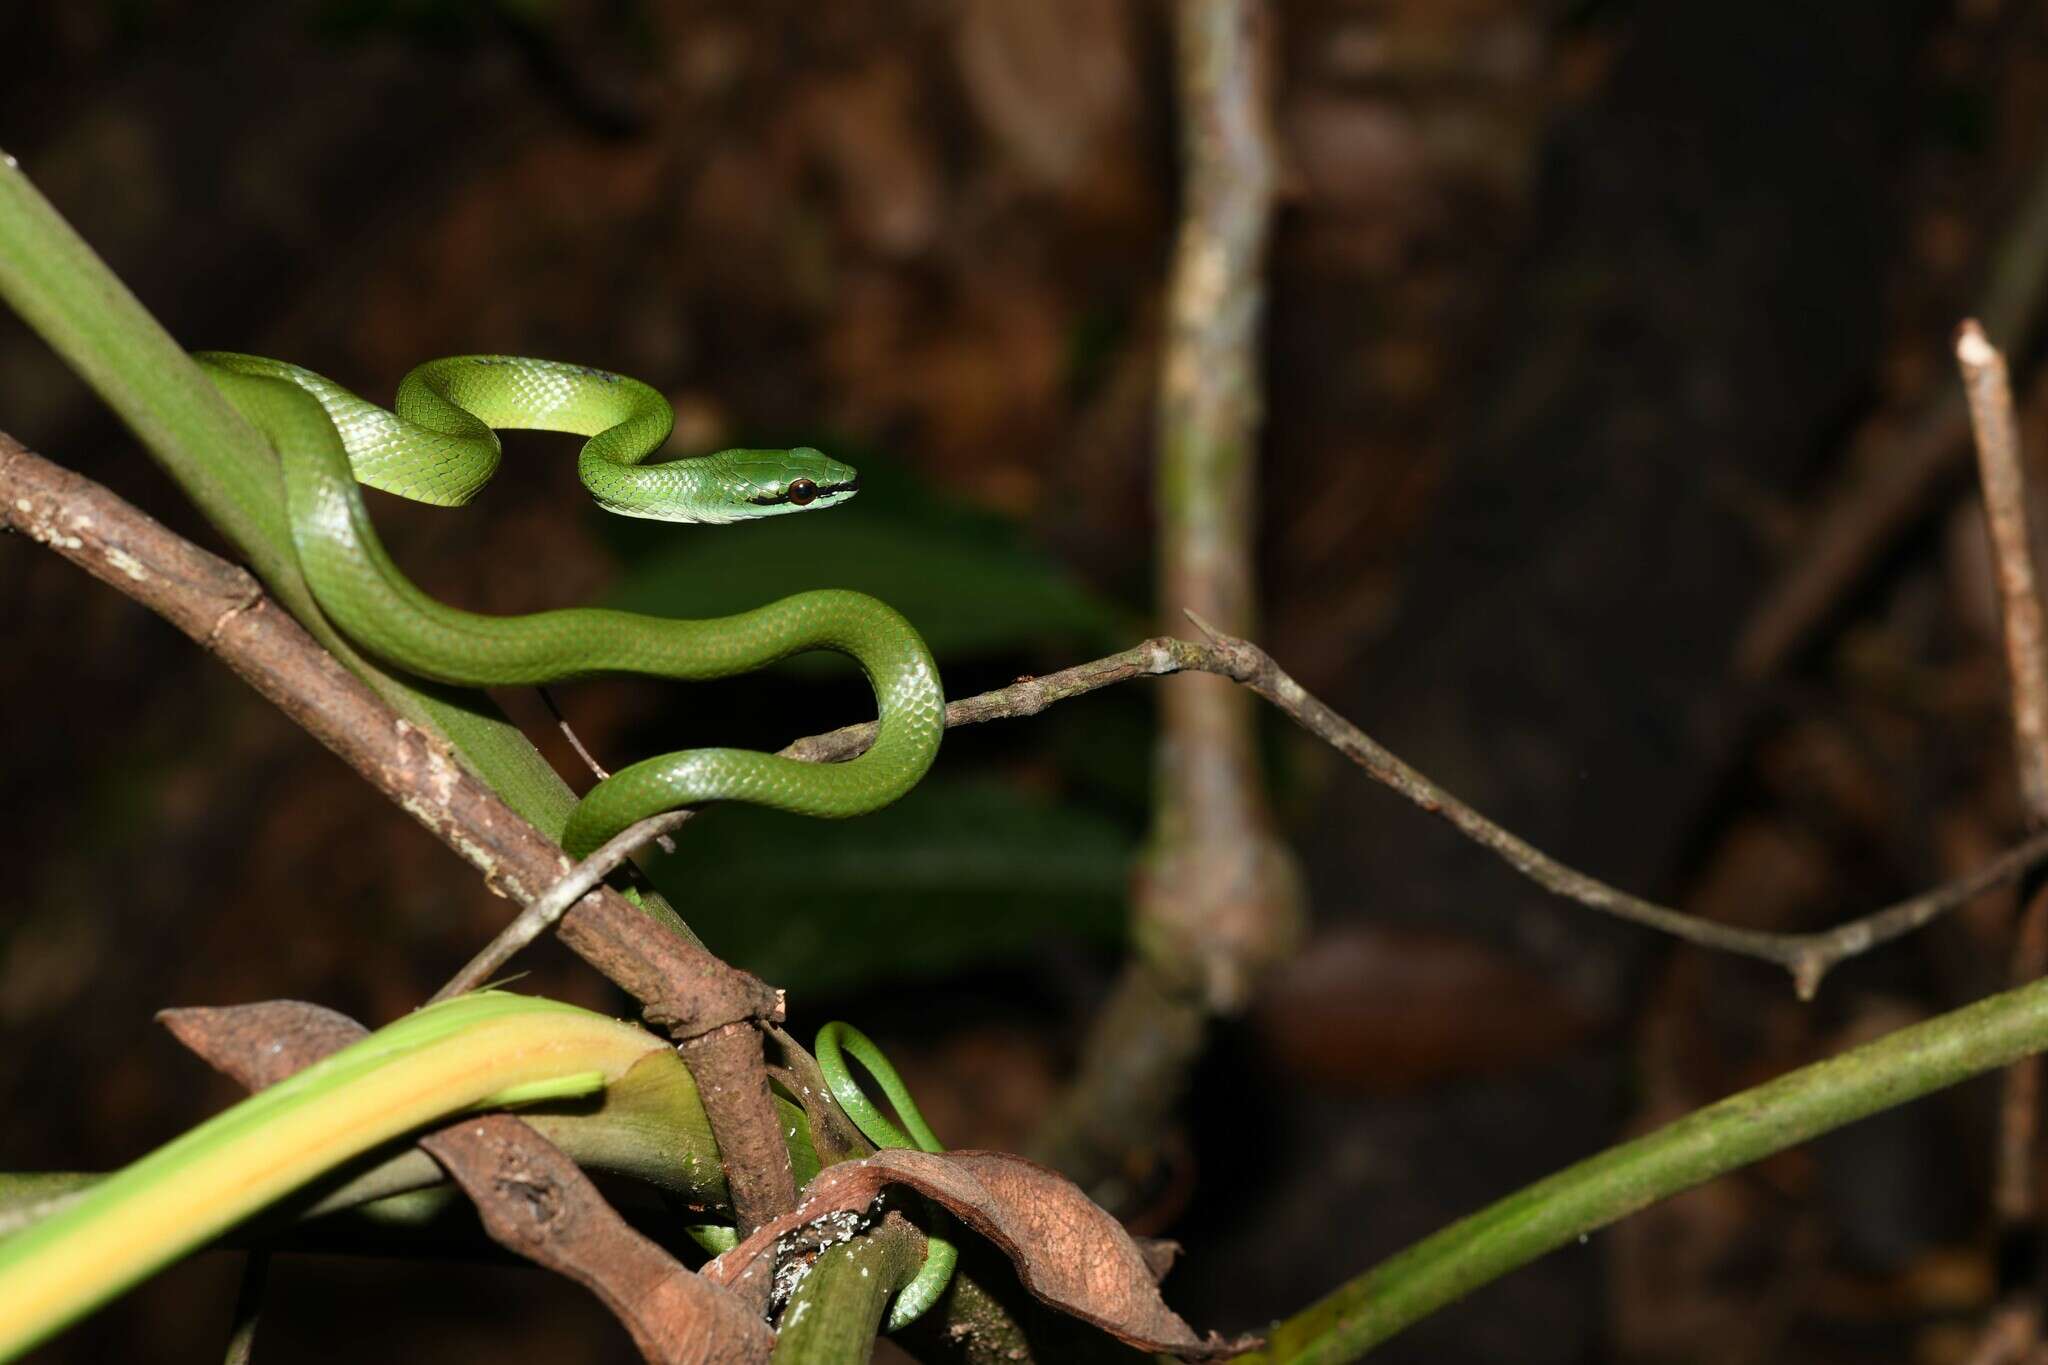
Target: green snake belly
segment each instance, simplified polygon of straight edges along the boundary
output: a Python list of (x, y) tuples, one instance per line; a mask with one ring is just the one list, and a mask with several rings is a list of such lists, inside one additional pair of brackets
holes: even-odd
[[(669, 430), (668, 404), (650, 388), (602, 371), (516, 357), (460, 357), (422, 365), (401, 384), (397, 413), (385, 412), (306, 370), (257, 357), (207, 353), (196, 357), (214, 382), (278, 452), (295, 549), (321, 610), (360, 647), (391, 665), (437, 682), (473, 687), (546, 684), (607, 673), (699, 680), (738, 675), (815, 648), (847, 653), (863, 667), (876, 696), (879, 720), (876, 742), (861, 756), (840, 764), (810, 764), (748, 749), (711, 748), (677, 752), (635, 763), (598, 784), (572, 813), (562, 841), (571, 857), (582, 858), (628, 825), (662, 811), (714, 801), (742, 801), (825, 819), (856, 816), (895, 801), (920, 779), (936, 755), (943, 728), (943, 694), (934, 662), (919, 635), (899, 613), (872, 597), (842, 589), (805, 592), (723, 619), (681, 620), (589, 607), (502, 617), (459, 610), (421, 592), (391, 561), (372, 527), (357, 481), (420, 500), (454, 506), (474, 495), (498, 463), (495, 428), (541, 428), (588, 436), (578, 469), (599, 501), (616, 512), (676, 520), (720, 521), (793, 510), (746, 483), (739, 499), (705, 487), (726, 456), (645, 466)], [(816, 452), (740, 452), (750, 469)]]

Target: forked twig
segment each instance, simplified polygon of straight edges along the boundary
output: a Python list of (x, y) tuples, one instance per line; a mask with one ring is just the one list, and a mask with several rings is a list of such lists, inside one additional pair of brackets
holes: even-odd
[(662, 813), (637, 822), (602, 845), (532, 901), (428, 1001), (432, 1004), (482, 987), (514, 955), (557, 923), (570, 907), (603, 882), (606, 877), (642, 847), (660, 840), (691, 817), (686, 810)]

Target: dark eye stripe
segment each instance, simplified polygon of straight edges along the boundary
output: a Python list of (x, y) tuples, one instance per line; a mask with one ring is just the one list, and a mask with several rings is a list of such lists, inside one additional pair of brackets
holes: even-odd
[[(790, 492), (764, 497), (753, 498), (748, 500), (754, 506), (775, 506), (789, 504), (807, 506), (818, 500), (842, 493), (858, 491), (859, 482), (858, 478), (844, 483), (828, 485), (817, 485), (808, 480), (799, 480), (792, 483)], [(812, 491), (809, 497), (799, 500), (791, 495), (801, 485), (809, 485)]]

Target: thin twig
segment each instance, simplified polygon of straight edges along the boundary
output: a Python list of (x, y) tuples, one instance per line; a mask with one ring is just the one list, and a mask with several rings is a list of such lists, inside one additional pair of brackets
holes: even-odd
[(555, 700), (550, 688), (541, 685), (535, 689), (544, 705), (573, 750), (599, 782), (607, 780), (611, 774), (595, 758), (581, 741)]
[(430, 1004), (478, 989), (490, 980), (509, 959), (553, 926), (571, 906), (603, 882), (606, 877), (640, 848), (661, 838), (691, 817), (688, 811), (672, 811), (649, 817), (631, 826), (606, 842), (531, 902), (432, 997)]
[[(1991, 345), (1977, 319), (1967, 319), (1958, 330), (1955, 348), (1971, 418), (1987, 525), (1995, 562), (2010, 686), (2018, 787), (2030, 826), (2048, 829), (2048, 655), (2044, 655), (2043, 613), (2032, 549), (2024, 475), (2010, 383), (2004, 357)], [(2000, 1285), (2001, 1298), (1977, 1354), (2017, 1360), (2031, 1353), (2039, 1343), (2037, 1256), (2007, 1254), (2039, 1239), (2035, 1162), (2041, 1070), (2041, 1057), (2032, 1054), (2014, 1063), (2005, 1073), (1994, 1166), (1993, 1205), (2003, 1266), (2020, 1268), (2024, 1281)], [(2048, 964), (2048, 885), (2028, 888), (2014, 931), (2010, 975), (2015, 987), (2037, 979)]]
[[(2010, 882), (2048, 859), (2048, 833), (2036, 834), (1961, 878), (1820, 932), (1778, 933), (1719, 925), (1629, 894), (1561, 863), (1486, 818), (1405, 763), (1307, 691), (1255, 645), (1216, 631), (1197, 620), (1214, 643), (1207, 645), (1161, 636), (1110, 656), (948, 705), (948, 726), (1040, 713), (1050, 704), (1134, 678), (1195, 671), (1227, 676), (1264, 698), (1412, 804), (1443, 819), (1547, 890), (1596, 910), (1652, 928), (1694, 944), (1776, 963), (1791, 972), (1801, 999), (1811, 998), (1824, 974), (1841, 961), (1908, 933), (1990, 889)], [(811, 737), (783, 751), (809, 758), (842, 759), (862, 753), (874, 737), (872, 723)]]
[(1988, 340), (1976, 319), (1968, 319), (1959, 327), (1955, 350), (1963, 378), (1975, 440), (1986, 517), (1995, 559), (2012, 698), (2013, 724), (2021, 794), (2031, 825), (2048, 826), (2048, 654), (2044, 654), (2044, 619), (2030, 547), (2024, 479), (2011, 389), (2004, 357)]
[[(552, 690), (544, 685), (535, 689), (566, 740), (599, 784), (607, 780), (612, 775), (594, 756), (581, 740), (553, 696)], [(665, 853), (673, 855), (677, 850), (674, 841), (665, 832), (654, 835), (653, 840)]]

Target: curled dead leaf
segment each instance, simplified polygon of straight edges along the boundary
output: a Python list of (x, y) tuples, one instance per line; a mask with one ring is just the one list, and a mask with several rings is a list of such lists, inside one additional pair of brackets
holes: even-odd
[(239, 1006), (162, 1009), (155, 1018), (185, 1046), (216, 1070), (253, 1092), (272, 1085), (369, 1035), (362, 1024), (337, 1011), (301, 1001), (279, 1000)]
[(1138, 1349), (1169, 1352), (1187, 1359), (1221, 1359), (1260, 1345), (1252, 1336), (1229, 1341), (1214, 1333), (1202, 1338), (1161, 1299), (1149, 1259), (1121, 1225), (1065, 1177), (1028, 1159), (1006, 1153), (966, 1150), (938, 1154), (898, 1149), (826, 1168), (811, 1184), (797, 1209), (768, 1223), (703, 1269), (703, 1276), (728, 1287), (773, 1276), (778, 1243), (798, 1229), (835, 1214), (866, 1209), (886, 1184), (903, 1184), (934, 1200), (1009, 1256), (1024, 1287), (1041, 1301), (1094, 1325)]

